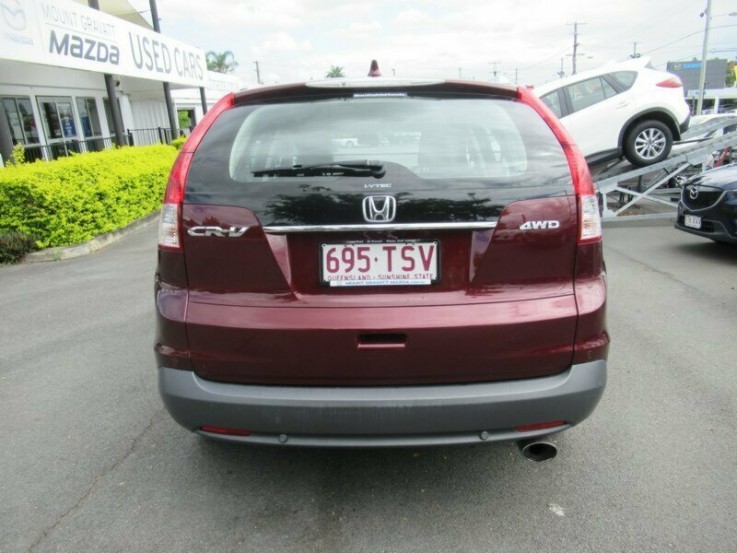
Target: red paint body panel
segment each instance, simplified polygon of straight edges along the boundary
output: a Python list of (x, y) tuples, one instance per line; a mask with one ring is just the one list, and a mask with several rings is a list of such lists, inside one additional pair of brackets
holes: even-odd
[[(516, 202), (505, 209), (494, 233), (463, 231), (418, 231), (403, 233), (314, 233), (266, 237), (252, 211), (238, 207), (184, 205), (182, 231), (189, 287), (186, 321), (193, 370), (206, 379), (256, 384), (359, 385), (421, 384), (488, 381), (541, 376), (563, 371), (571, 364), (578, 311), (573, 284), (577, 227), (573, 196)], [(438, 240), (440, 249), (440, 282), (433, 286), (331, 289), (319, 283), (319, 253), (322, 242), (383, 239)], [(189, 228), (206, 225), (250, 227), (241, 238), (188, 236)], [(520, 230), (528, 220), (558, 220), (560, 228), (544, 230)], [(371, 334), (371, 346), (361, 343), (361, 336)], [(404, 336), (398, 347), (396, 335)]]
[[(188, 312), (188, 328), (194, 369), (201, 377), (222, 381), (265, 384), (362, 385), (418, 384), (485, 381), (532, 377), (559, 372), (570, 366), (577, 312), (573, 295), (525, 302), (481, 303), (474, 305), (376, 308), (369, 305), (362, 308), (260, 308), (191, 303)], [(381, 333), (389, 335), (386, 346), (394, 346), (397, 332), (406, 336), (404, 347), (362, 348), (359, 337), (368, 333), (376, 335), (375, 345), (379, 345)]]
[[(291, 234), (266, 233), (259, 218), (270, 210), (268, 199), (249, 202), (247, 188), (236, 190), (219, 205), (216, 198), (181, 203), (181, 251), (161, 251), (157, 292), (159, 327), (156, 350), (160, 366), (188, 369), (209, 380), (254, 384), (309, 385), (407, 385), (478, 382), (531, 378), (560, 373), (575, 363), (606, 358), (608, 342), (605, 324), (606, 285), (600, 241), (579, 243), (579, 217), (576, 193), (588, 192), (577, 172), (568, 193), (506, 202), (493, 230), (422, 230), (383, 232), (303, 232)], [(407, 241), (436, 241), (439, 249), (439, 282), (428, 286), (330, 288), (320, 282), (320, 244), (350, 241)], [(277, 87), (235, 97), (235, 104), (292, 95), (322, 97), (333, 92), (300, 87)], [(563, 133), (559, 138), (574, 172), (584, 171), (574, 163), (579, 159)], [(315, 189), (294, 196), (293, 208), (306, 199), (333, 201)], [(202, 233), (206, 229), (247, 229), (237, 236)], [(463, 206), (464, 192), (455, 191), (452, 201)], [(521, 95), (540, 112), (542, 103)], [(479, 87), (455, 83), (466, 93)], [(516, 95), (513, 89), (497, 90), (498, 95)], [(449, 191), (444, 205), (453, 205)]]

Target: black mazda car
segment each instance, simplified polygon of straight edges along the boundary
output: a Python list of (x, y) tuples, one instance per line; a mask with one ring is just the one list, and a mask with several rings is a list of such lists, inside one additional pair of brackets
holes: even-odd
[(732, 164), (705, 172), (692, 178), (683, 188), (678, 208), (678, 215), (675, 227), (681, 230), (720, 242), (737, 244), (737, 164)]

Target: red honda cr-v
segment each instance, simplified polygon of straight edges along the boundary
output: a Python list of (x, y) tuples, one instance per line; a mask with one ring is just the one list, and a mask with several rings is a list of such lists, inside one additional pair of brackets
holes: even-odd
[(479, 83), (368, 78), (359, 81), (338, 79), (256, 89), (226, 96), (211, 110), (187, 140), (171, 172), (161, 219), (156, 294), (158, 327), (155, 347), (161, 396), (172, 417), (184, 427), (209, 437), (241, 442), (303, 446), (397, 446), (465, 444), (504, 440), (517, 440), (530, 459), (553, 457), (556, 448), (545, 438), (585, 420), (597, 404), (605, 388), (608, 339), (605, 323), (606, 285), (598, 204), (586, 162), (553, 114), (526, 89)]

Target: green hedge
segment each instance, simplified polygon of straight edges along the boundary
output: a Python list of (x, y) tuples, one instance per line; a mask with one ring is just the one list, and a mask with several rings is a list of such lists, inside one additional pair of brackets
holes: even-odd
[(20, 233), (34, 238), (39, 248), (77, 244), (91, 239), (97, 235), (113, 231), (149, 214), (160, 208), (169, 172), (177, 153), (174, 147), (164, 145), (125, 148), (76, 155), (51, 162), (40, 162), (11, 166), (0, 170), (0, 233)]

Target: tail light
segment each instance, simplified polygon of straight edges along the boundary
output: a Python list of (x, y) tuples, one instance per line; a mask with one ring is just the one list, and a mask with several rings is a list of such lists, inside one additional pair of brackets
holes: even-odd
[(602, 236), (602, 228), (598, 200), (589, 168), (583, 155), (567, 131), (560, 123), (554, 113), (528, 89), (520, 87), (518, 91), (518, 97), (520, 101), (532, 107), (543, 119), (551, 129), (563, 147), (572, 175), (574, 189), (578, 200), (579, 222), (579, 243), (600, 241)]
[(186, 141), (172, 168), (167, 185), (160, 219), (158, 244), (160, 249), (175, 251), (181, 251), (180, 225), (181, 207), (184, 197), (186, 179), (194, 153), (209, 128), (221, 113), (233, 106), (234, 102), (234, 94), (230, 93), (217, 102), (205, 115), (201, 122), (197, 125)]
[(680, 79), (676, 76), (672, 76), (667, 79), (657, 83), (656, 86), (663, 88), (681, 88), (683, 85)]
[(182, 151), (176, 159), (170, 174), (165, 193), (164, 202), (161, 212), (159, 228), (159, 247), (163, 249), (179, 250), (181, 246), (179, 221), (180, 217), (180, 207), (183, 201), (186, 176), (194, 153)]

